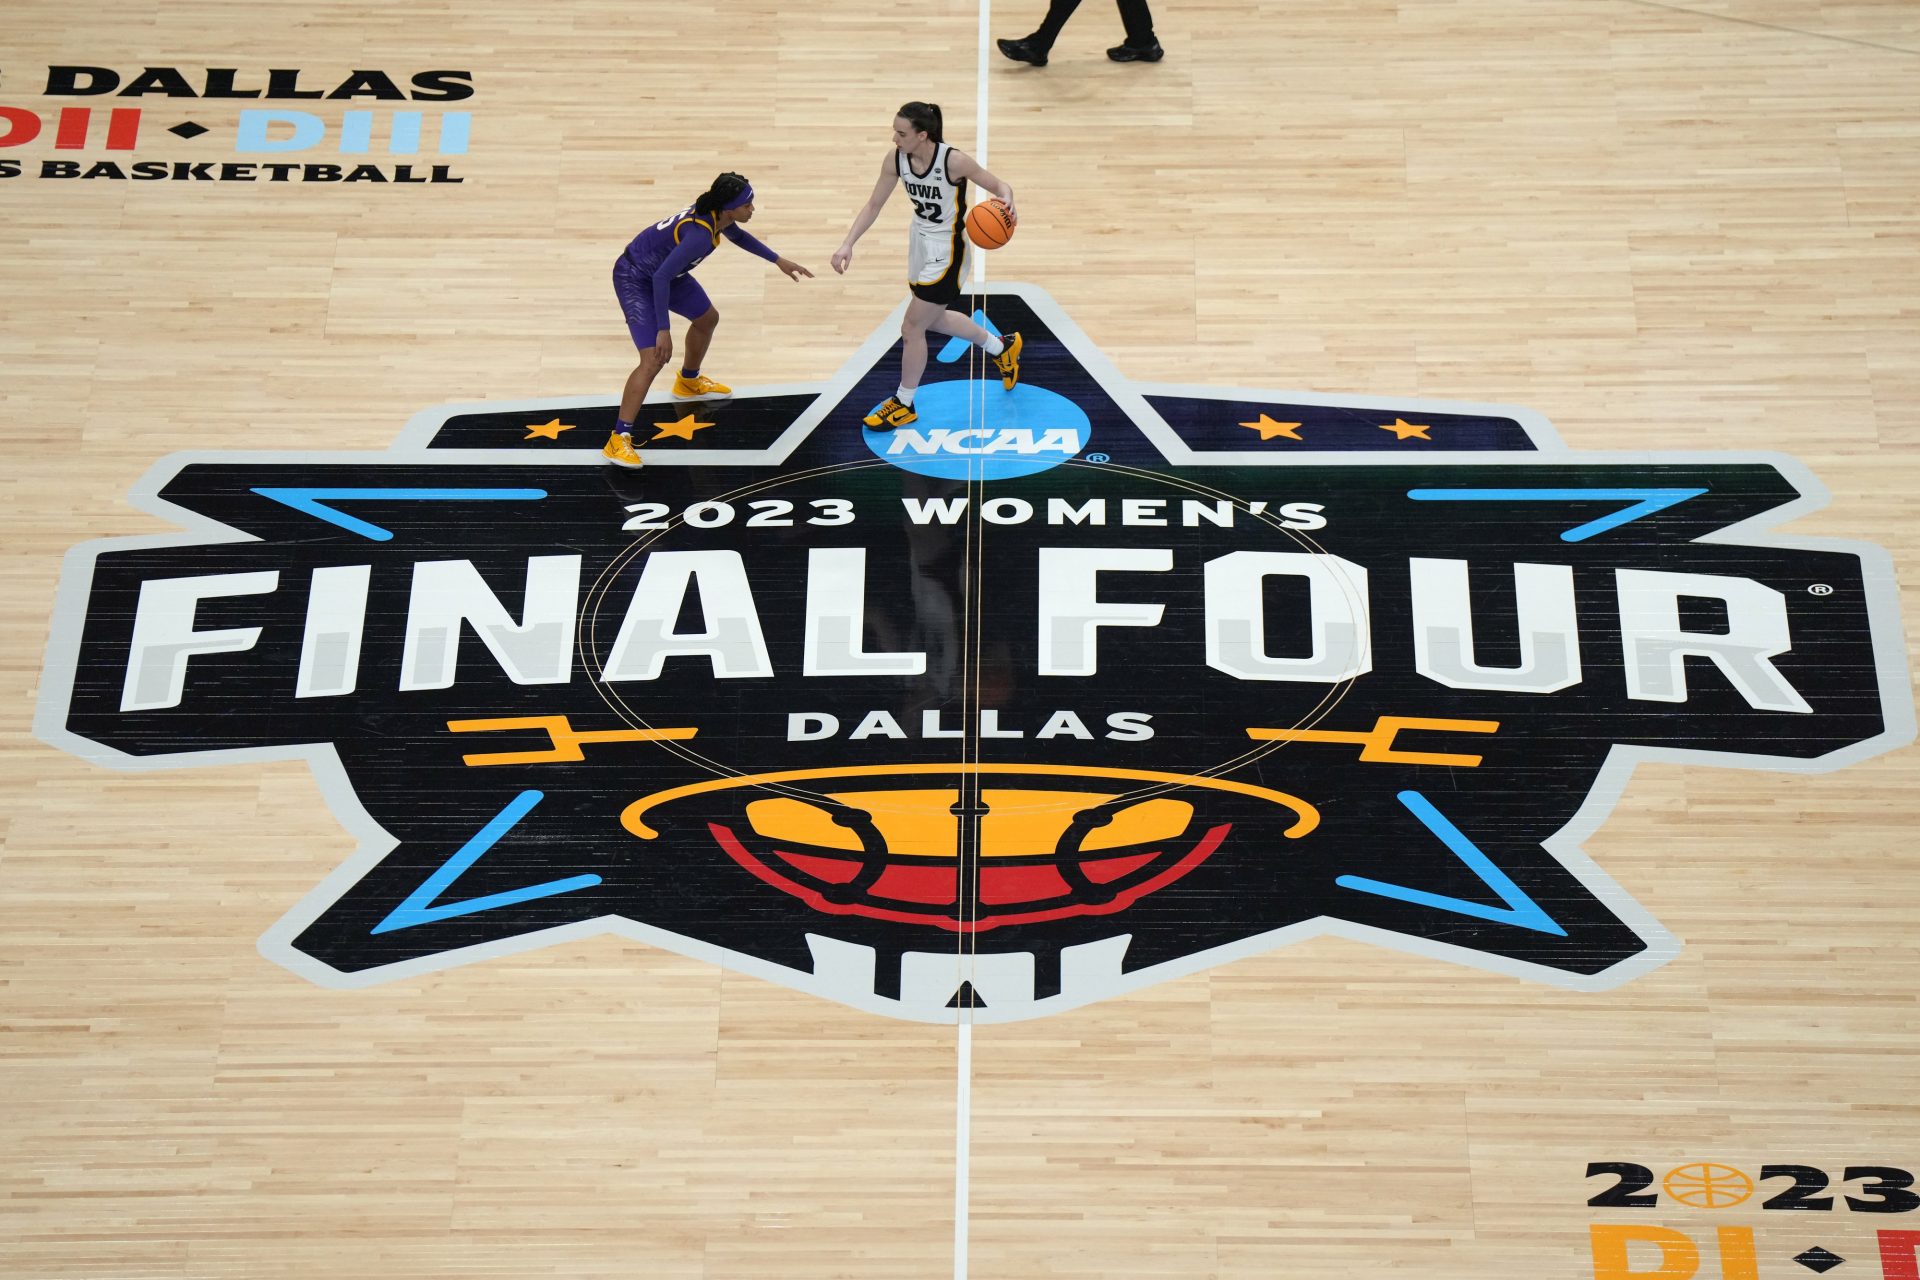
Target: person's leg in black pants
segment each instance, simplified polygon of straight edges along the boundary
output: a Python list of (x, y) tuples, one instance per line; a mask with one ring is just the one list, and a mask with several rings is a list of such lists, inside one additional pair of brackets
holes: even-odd
[(996, 44), (1007, 58), (1037, 66), (1046, 66), (1049, 52), (1067, 21), (1078, 7), (1080, 0), (1052, 0), (1039, 27), (1033, 34), (1021, 39), (999, 39)]
[(1116, 61), (1158, 61), (1164, 55), (1155, 35), (1148, 0), (1118, 0), (1118, 6), (1125, 29), (1125, 40), (1122, 46), (1109, 50), (1109, 57)]
[(1049, 51), (1066, 23), (1079, 6), (1081, 0), (1050, 0), (1047, 12), (1036, 32), (1028, 38), (1028, 42), (1044, 54)]
[[(1002, 53), (1010, 59), (1045, 67), (1051, 49), (1068, 20), (1078, 8), (1080, 0), (1051, 0), (1046, 15), (1034, 33), (1019, 40), (1001, 39), (996, 42)], [(1155, 35), (1148, 0), (1118, 0), (1118, 6), (1125, 30), (1125, 43), (1107, 52), (1114, 61), (1159, 61), (1164, 55)]]

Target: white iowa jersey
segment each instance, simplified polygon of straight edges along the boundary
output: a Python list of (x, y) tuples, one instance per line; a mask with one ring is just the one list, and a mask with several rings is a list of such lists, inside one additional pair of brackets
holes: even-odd
[(966, 180), (953, 180), (948, 171), (951, 148), (945, 143), (937, 144), (932, 161), (924, 175), (914, 172), (911, 160), (903, 153), (896, 153), (897, 171), (913, 208), (909, 231), (908, 279), (913, 284), (934, 284), (956, 269), (964, 252), (963, 224), (966, 207)]

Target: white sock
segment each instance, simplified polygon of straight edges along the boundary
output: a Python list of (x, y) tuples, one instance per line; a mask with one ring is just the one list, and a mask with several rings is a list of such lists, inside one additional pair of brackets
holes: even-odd
[(913, 402), (915, 391), (904, 387), (897, 388), (895, 398), (902, 404), (911, 407)]
[(987, 354), (994, 356), (1000, 355), (1004, 349), (1004, 343), (1001, 338), (990, 334), (984, 348)]

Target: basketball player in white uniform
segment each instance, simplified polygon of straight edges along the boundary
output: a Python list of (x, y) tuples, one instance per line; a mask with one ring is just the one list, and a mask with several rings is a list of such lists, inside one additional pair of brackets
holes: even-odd
[(894, 150), (883, 163), (879, 179), (831, 261), (836, 272), (844, 274), (851, 262), (853, 245), (872, 224), (897, 183), (906, 188), (914, 209), (909, 231), (908, 282), (912, 296), (902, 325), (902, 365), (898, 390), (863, 419), (868, 429), (889, 430), (917, 421), (912, 402), (927, 361), (927, 330), (957, 336), (983, 348), (992, 359), (1007, 391), (1017, 385), (1022, 338), (1017, 332), (1000, 339), (949, 306), (961, 296), (968, 244), (964, 229), (967, 183), (973, 180), (1013, 208), (1012, 189), (965, 154), (943, 143), (941, 113), (938, 105), (914, 102), (904, 105), (893, 124)]

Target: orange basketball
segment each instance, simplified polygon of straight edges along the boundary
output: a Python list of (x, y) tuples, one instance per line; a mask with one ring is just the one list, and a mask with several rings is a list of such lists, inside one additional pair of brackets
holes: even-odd
[(1016, 219), (1010, 208), (1002, 200), (992, 198), (975, 205), (966, 216), (966, 230), (969, 238), (976, 246), (990, 250), (1003, 246), (1010, 240), (1016, 225)]

